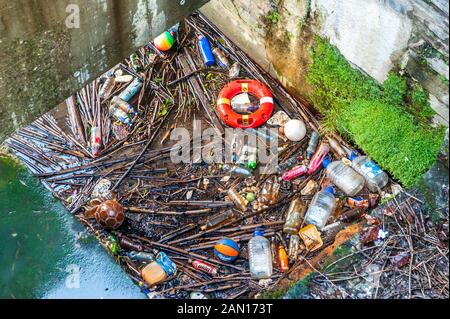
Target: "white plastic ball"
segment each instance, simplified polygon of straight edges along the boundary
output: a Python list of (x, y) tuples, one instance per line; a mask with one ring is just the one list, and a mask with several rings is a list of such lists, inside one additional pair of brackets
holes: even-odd
[(284, 128), (284, 133), (285, 135), (290, 141), (297, 142), (301, 141), (306, 135), (306, 127), (303, 121), (299, 120), (291, 120), (286, 123), (286, 124)]

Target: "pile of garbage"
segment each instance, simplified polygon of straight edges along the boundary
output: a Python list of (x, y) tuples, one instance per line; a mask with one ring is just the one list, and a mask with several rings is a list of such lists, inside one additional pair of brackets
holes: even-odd
[[(334, 242), (338, 233), (357, 223), (366, 223), (368, 213), (396, 187), (376, 164), (338, 136), (323, 133), (319, 123), (304, 105), (289, 95), (279, 83), (267, 74), (199, 13), (195, 13), (183, 22), (164, 33), (69, 99), (61, 106), (40, 118), (7, 141), (9, 147), (51, 191), (98, 239), (150, 298), (226, 298), (253, 297), (277, 286), (300, 266), (313, 259)], [(194, 120), (200, 120), (216, 130), (223, 140), (227, 126), (240, 128), (266, 142), (275, 139), (279, 142), (278, 165), (274, 174), (260, 174), (257, 149), (249, 145), (236, 148), (232, 163), (196, 161), (174, 164), (170, 157), (174, 144), (169, 137), (177, 127), (189, 125)], [(365, 234), (367, 241), (383, 240), (387, 235), (378, 229)], [(273, 128), (265, 133), (256, 128)]]

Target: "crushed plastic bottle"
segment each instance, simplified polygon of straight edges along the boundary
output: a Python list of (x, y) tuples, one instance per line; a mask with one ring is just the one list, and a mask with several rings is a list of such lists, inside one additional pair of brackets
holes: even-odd
[(371, 159), (366, 156), (359, 156), (353, 152), (350, 156), (350, 161), (352, 161), (352, 166), (357, 173), (361, 174), (365, 178), (366, 184), (370, 191), (376, 192), (384, 188), (387, 184), (389, 180), (388, 175), (377, 166)]
[(307, 159), (311, 159), (311, 158), (315, 152), (316, 151), (320, 136), (316, 131), (313, 131), (311, 134), (306, 153), (307, 155)]
[(348, 196), (354, 196), (358, 194), (364, 187), (365, 181), (364, 177), (359, 174), (351, 167), (347, 165), (341, 161), (334, 161), (333, 163), (329, 157), (323, 161), (323, 166), (327, 169), (326, 175), (334, 184)]
[(336, 201), (334, 195), (334, 191), (332, 187), (328, 187), (324, 190), (320, 191), (314, 196), (306, 213), (305, 218), (305, 222), (308, 224), (312, 224), (316, 226), (320, 229), (325, 226), (329, 218), (336, 209)]
[(249, 242), (248, 244), (249, 260), (251, 277), (255, 279), (267, 279), (271, 277), (273, 272), (272, 257), (270, 241), (264, 237), (264, 229), (257, 228), (254, 232), (253, 238)]

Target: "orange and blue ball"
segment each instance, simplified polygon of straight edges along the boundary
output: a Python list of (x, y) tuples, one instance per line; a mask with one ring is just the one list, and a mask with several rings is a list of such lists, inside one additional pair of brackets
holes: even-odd
[(155, 38), (153, 42), (156, 48), (161, 51), (167, 51), (171, 49), (174, 44), (174, 38), (172, 34), (168, 31), (165, 31), (165, 32)]
[(230, 263), (234, 261), (238, 256), (240, 252), (240, 249), (236, 242), (228, 238), (224, 238), (224, 239), (219, 240), (214, 247), (214, 253), (217, 258), (222, 261), (226, 263)]

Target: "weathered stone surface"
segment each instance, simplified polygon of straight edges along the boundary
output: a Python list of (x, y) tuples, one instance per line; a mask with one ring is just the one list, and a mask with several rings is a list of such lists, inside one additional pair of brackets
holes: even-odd
[(406, 73), (425, 88), (430, 94), (430, 102), (437, 114), (435, 118), (437, 122), (447, 125), (449, 121), (448, 106), (448, 46), (449, 42), (448, 29), (448, 1), (442, 0), (348, 0), (344, 1), (334, 0), (286, 0), (282, 1), (258, 0), (250, 2), (243, 0), (212, 0), (201, 9), (204, 13), (263, 67), (274, 75), (293, 93), (302, 98), (306, 98), (310, 89), (304, 75), (310, 62), (307, 52), (312, 42), (314, 34), (320, 34), (328, 37), (340, 50), (349, 61), (381, 83), (392, 69)]
[[(85, 1), (81, 0), (37, 1), (18, 1), (0, 0), (0, 143), (9, 135), (18, 128), (54, 107), (91, 80), (117, 63), (137, 48), (145, 44), (164, 29), (176, 23), (193, 10), (204, 4), (207, 0), (197, 0), (181, 1), (143, 0), (117, 1), (105, 0)], [(77, 5), (79, 9), (79, 28), (67, 28), (66, 20), (72, 12), (70, 5)]]
[(408, 43), (412, 30), (412, 23), (406, 14), (412, 9), (407, 1), (389, 1), (386, 5), (382, 5), (376, 0), (365, 0), (363, 5), (361, 0), (336, 1), (316, 0), (313, 2), (313, 10), (319, 12), (321, 23), (319, 33), (329, 38), (331, 43), (337, 46), (341, 52), (349, 61), (358, 66), (371, 76), (380, 82), (385, 80), (389, 71), (394, 67), (395, 63), (404, 53), (407, 49)]

